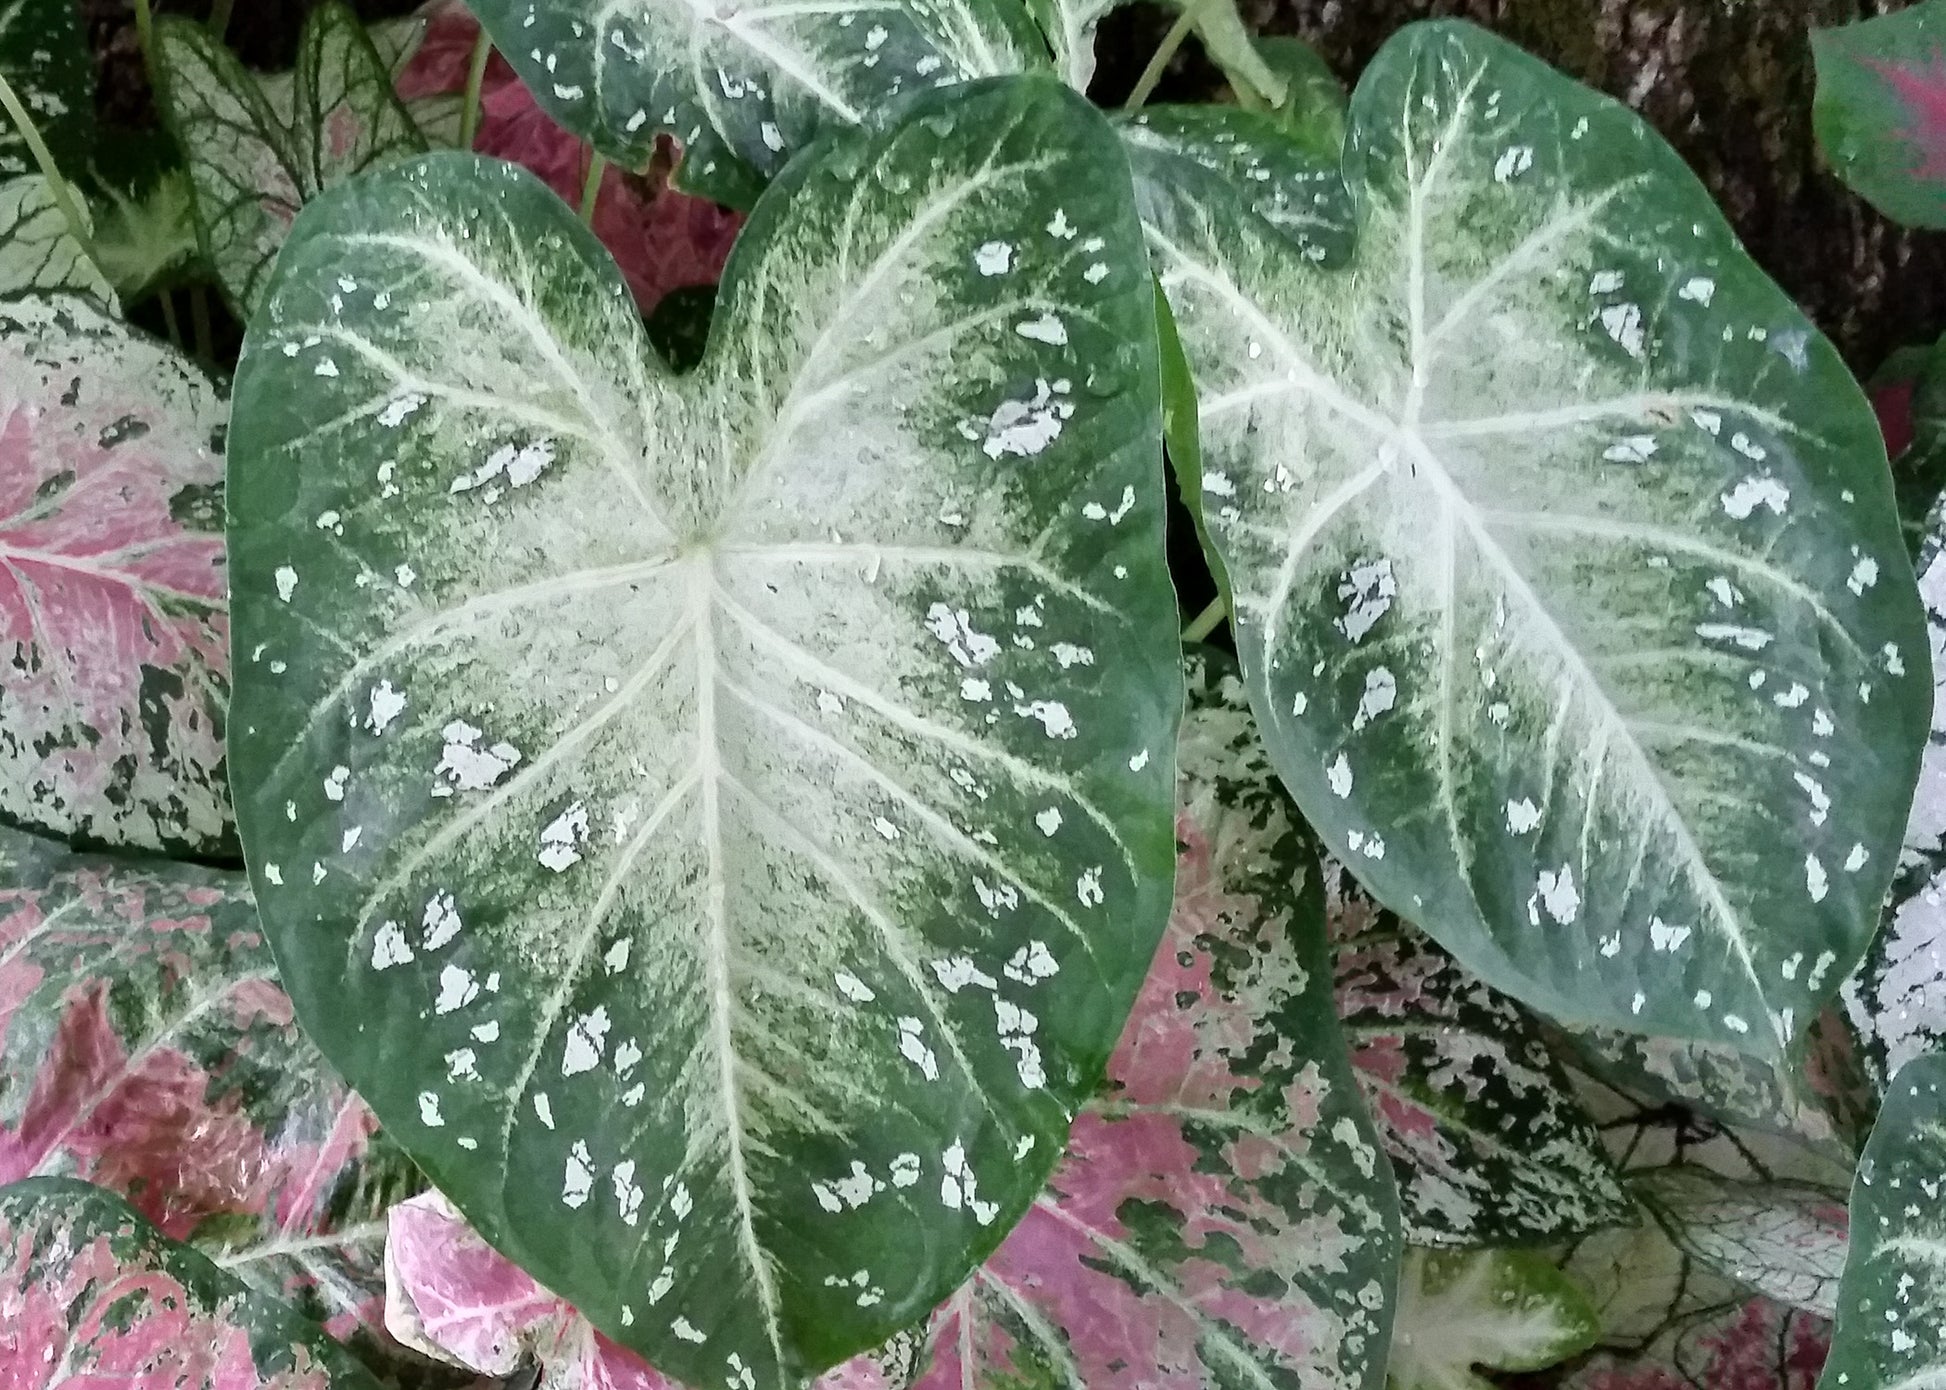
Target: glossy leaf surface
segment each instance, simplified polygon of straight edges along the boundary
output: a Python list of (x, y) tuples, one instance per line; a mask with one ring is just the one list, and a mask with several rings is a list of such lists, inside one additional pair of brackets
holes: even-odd
[(1163, 187), (1143, 209), (1155, 262), (1197, 379), (1205, 517), (1236, 594), (1238, 644), (1274, 759), (1308, 817), (1378, 898), (1423, 926), (1481, 978), (1560, 1018), (1718, 1042), (1764, 1056), (1787, 1048), (1865, 950), (1889, 875), (1929, 710), (1924, 635), (1873, 416), (1833, 350), (1745, 257), (1694, 175), (1636, 116), (1471, 26), (1436, 22), (1403, 30), (1368, 67), (1352, 100), (1345, 174), (1361, 213), (1356, 250), (1326, 273), (1293, 255), (1238, 191)]
[(378, 1390), (378, 1384), (350, 1354), (286, 1306), (251, 1290), (187, 1248), (169, 1241), (112, 1193), (72, 1180), (35, 1179), (0, 1189), (0, 1367), (6, 1368), (8, 1390), (84, 1390), (111, 1385), (120, 1390)]
[(627, 168), (647, 164), (659, 133), (676, 136), (687, 154), (680, 176), (687, 190), (746, 207), (760, 187), (822, 128), (880, 122), (899, 100), (954, 83), (1027, 71), (1046, 65), (1046, 50), (1024, 7), (1012, 0), (933, 0), (911, 5), (851, 0), (806, 5), (792, 0), (763, 0), (718, 13), (680, 0), (636, 0), (599, 4), (592, 0), (481, 0), (472, 8), (538, 101), (558, 122)]
[(1829, 1363), (1819, 1385), (1829, 1390), (1914, 1390), (1946, 1380), (1946, 1208), (1938, 1196), (1946, 1175), (1946, 1055), (1934, 1053), (1907, 1062), (1894, 1078), (1850, 1195), (1854, 1239), (1838, 1295), (1838, 1314)]
[(1324, 994), (1329, 978), (1322, 893), (1311, 839), (1276, 780), (1252, 725), (1241, 681), (1226, 657), (1199, 653), (1189, 657), (1190, 703), (1181, 746), (1178, 889), (1171, 924), (1109, 1069), (1110, 1087), (1076, 1119), (1067, 1154), (1048, 1189), (992, 1259), (933, 1318), (929, 1364), (917, 1390), (1006, 1390), (1022, 1384), (1072, 1390), (1301, 1390), (1378, 1386), (1389, 1332), (1400, 1245), (1393, 1189)]
[(880, 135), (834, 143), (778, 186), (738, 241), (703, 364), (677, 379), (654, 357), (615, 266), (557, 198), (513, 168), (451, 154), (380, 172), (319, 200), (287, 247), (239, 371), (230, 534), (246, 668), (233, 722), (251, 868), (300, 1018), (396, 1136), (490, 1241), (667, 1374), (710, 1384), (741, 1367), (764, 1386), (815, 1372), (908, 1326), (954, 1289), (1040, 1191), (1075, 1109), (1094, 1091), (1167, 914), (1179, 670), (1173, 597), (1164, 571), (1151, 294), (1113, 133), (1080, 99), (1043, 77), (990, 86)]
[(241, 318), (254, 312), (275, 258), (300, 208), (323, 190), (384, 161), (424, 151), (427, 142), (393, 90), (392, 77), (352, 10), (334, 0), (312, 11), (301, 36), (297, 63), (291, 74), (264, 80), (248, 72), (205, 25), (181, 19), (159, 24), (156, 39), (163, 101), (171, 130), (185, 153), (195, 191), (198, 234), (206, 255)]
[(1823, 151), (1845, 181), (1893, 220), (1917, 227), (1946, 227), (1946, 4), (1924, 0), (1899, 12), (1840, 27), (1812, 30), (1817, 76), (1815, 127)]
[(1510, 1000), (1473, 978), (1423, 934), (1376, 904), (1334, 863), (1326, 867), (1338, 1008), (1358, 1078), (1397, 1176), (1407, 1239), (1419, 1245), (1511, 1245), (1556, 1240), (1631, 1219), (1632, 1203), (1623, 1192), (1600, 1140), (1531, 1017)]
[(1397, 1331), (1390, 1360), (1389, 1382), (1399, 1390), (1491, 1390), (1476, 1370), (1532, 1371), (1558, 1363), (1588, 1348), (1599, 1335), (1599, 1320), (1576, 1285), (1542, 1256), (1529, 1252), (1492, 1250), (1468, 1254), (1409, 1251), (1402, 1272)]
[(223, 735), (228, 660), (222, 507), (224, 404), (219, 392), (188, 360), (73, 297), (34, 298), (0, 304), (0, 671), (0, 816), (60, 835), (148, 849), (210, 851), (232, 843)]

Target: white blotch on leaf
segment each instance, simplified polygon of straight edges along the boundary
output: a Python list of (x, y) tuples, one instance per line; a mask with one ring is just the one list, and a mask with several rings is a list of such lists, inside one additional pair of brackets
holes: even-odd
[(586, 1201), (592, 1189), (594, 1174), (592, 1157), (585, 1141), (576, 1139), (571, 1146), (567, 1159), (561, 1196), (564, 1205), (572, 1209), (581, 1207)]
[(373, 734), (382, 735), (408, 704), (404, 694), (393, 687), (389, 680), (381, 680), (370, 692), (366, 727)]
[(578, 801), (571, 804), (541, 831), (537, 861), (557, 873), (563, 872), (581, 859), (580, 847), (585, 845), (588, 837), (589, 820), (584, 804)]
[(990, 277), (1006, 273), (1012, 265), (1013, 247), (1005, 241), (993, 240), (982, 244), (974, 253), (975, 265), (981, 275)]
[(1721, 495), (1722, 510), (1732, 519), (1743, 520), (1751, 516), (1758, 506), (1762, 506), (1779, 515), (1783, 514), (1790, 498), (1790, 492), (1784, 484), (1768, 474), (1746, 476), (1730, 491)]
[(1518, 800), (1509, 800), (1505, 807), (1507, 828), (1511, 833), (1522, 834), (1532, 831), (1541, 823), (1542, 813), (1530, 798), (1523, 797)]
[(571, 1077), (594, 1069), (600, 1062), (605, 1049), (607, 1035), (611, 1025), (605, 1006), (599, 1006), (575, 1021), (570, 1027), (565, 1045), (561, 1071), (563, 1077)]

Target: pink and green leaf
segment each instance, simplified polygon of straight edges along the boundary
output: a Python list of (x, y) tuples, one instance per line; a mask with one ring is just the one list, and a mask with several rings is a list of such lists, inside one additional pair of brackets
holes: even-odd
[(1379, 1383), (1389, 1331), (1399, 1238), (1392, 1183), (1354, 1081), (1343, 1039), (1321, 992), (1331, 975), (1314, 845), (1259, 746), (1239, 679), (1221, 657), (1198, 655), (1189, 660), (1190, 709), (1182, 735), (1177, 898), (1168, 931), (1109, 1069), (1110, 1088), (1075, 1120), (1067, 1156), (1048, 1189), (997, 1252), (933, 1318), (930, 1362), (917, 1390), (998, 1390), (1025, 1385), (1094, 1390), (1201, 1390), (1205, 1387), (1360, 1387)]
[(202, 853), (235, 844), (227, 796), (223, 733), (228, 679), (228, 627), (221, 495), (225, 409), (219, 391), (185, 359), (78, 299), (27, 298), (0, 305), (0, 685), (0, 815), (18, 824), (99, 843)]
[(1844, 180), (1888, 217), (1915, 227), (1946, 227), (1946, 3), (1925, 0), (1907, 10), (1845, 26), (1812, 32), (1817, 72), (1815, 127), (1825, 153)]
[(15, 1390), (295, 1390), (377, 1390), (378, 1383), (351, 1355), (291, 1309), (254, 1291), (185, 1246), (170, 1241), (121, 1200), (102, 1189), (69, 1180), (35, 1178), (0, 1190), (0, 1384)]
[(252, 1289), (291, 1301), (336, 1332), (371, 1344), (382, 1324), (384, 1212), (424, 1185), (413, 1166), (376, 1131), (370, 1112), (328, 1069), (294, 1024), (243, 876), (160, 862), (140, 865), (71, 854), (51, 842), (0, 828), (0, 1183), (46, 1175), (84, 1178), (125, 1196), (167, 1239), (187, 1241)]

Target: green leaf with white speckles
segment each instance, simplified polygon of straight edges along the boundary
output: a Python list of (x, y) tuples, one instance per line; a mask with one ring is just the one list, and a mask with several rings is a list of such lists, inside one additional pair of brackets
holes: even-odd
[(1404, 30), (1368, 68), (1353, 99), (1344, 174), (1359, 207), (1358, 244), (1340, 266), (1312, 267), (1235, 192), (1152, 184), (1144, 221), (1199, 392), (1205, 518), (1236, 593), (1238, 647), (1273, 757), (1313, 824), (1380, 900), (1421, 925), (1483, 979), (1563, 1019), (1715, 1041), (1765, 1056), (1788, 1048), (1866, 948), (1891, 866), (1931, 706), (1924, 632), (1873, 415), (1832, 349), (1743, 253), (1681, 159), (1632, 114), (1471, 26), (1440, 22)]
[[(94, 73), (79, 4), (74, 0), (0, 0), (0, 73), (26, 107), (62, 174), (72, 179), (78, 171), (95, 134)], [(5, 112), (0, 110), (0, 178), (35, 171), (33, 156)]]
[(487, 1239), (663, 1371), (696, 1384), (790, 1382), (916, 1321), (990, 1251), (1041, 1188), (1078, 1105), (1093, 1092), (1165, 921), (1173, 872), (1173, 756), (1180, 697), (1175, 605), (1165, 570), (1152, 292), (1114, 132), (1050, 78), (958, 90), (886, 134), (832, 140), (768, 192), (732, 255), (703, 362), (677, 379), (653, 355), (615, 266), (558, 198), (518, 170), (463, 155), (434, 155), (330, 192), (301, 218), (243, 352), (233, 424), (230, 538), (241, 666), (231, 723), (246, 854), (299, 1016), (384, 1122)]
[(1586, 1297), (1570, 1278), (1542, 1256), (1524, 1251), (1492, 1250), (1469, 1254), (1410, 1250), (1403, 1266), (1397, 1324), (1388, 1379), (1395, 1390), (1490, 1390), (1491, 1384), (1474, 1370), (1531, 1371), (1550, 1366), (1591, 1346), (1599, 1334), (1600, 1324)]
[(1819, 1390), (1920, 1390), (1946, 1382), (1946, 1207), (1940, 1190), (1946, 1185), (1946, 1054), (1930, 1053), (1908, 1062), (1894, 1078), (1851, 1191), (1852, 1245), (1838, 1294), (1838, 1312), (1830, 1357)]
[(162, 100), (172, 132), (185, 152), (194, 188), (198, 236), (233, 305), (247, 318), (259, 301), (270, 268), (298, 210), (318, 193), (385, 160), (425, 151), (427, 142), (393, 90), (391, 74), (352, 11), (339, 2), (317, 7), (305, 24), (293, 74), (264, 80), (249, 73), (203, 24), (175, 18), (158, 24), (156, 38)]
[(938, 87), (1046, 67), (1047, 48), (1019, 0), (777, 0), (716, 6), (685, 0), (478, 0), (471, 6), (503, 54), (554, 120), (629, 168), (648, 163), (657, 133), (672, 133), (687, 151), (679, 176), (685, 190), (741, 206), (822, 128), (878, 122), (893, 104)]

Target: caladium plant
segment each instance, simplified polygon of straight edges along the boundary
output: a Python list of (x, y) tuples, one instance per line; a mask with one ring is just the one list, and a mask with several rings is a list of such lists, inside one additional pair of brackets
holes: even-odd
[(1900, 12), (1812, 33), (1817, 75), (1815, 118), (1819, 142), (1839, 174), (1876, 207), (1898, 221), (1921, 227), (1946, 227), (1946, 7), (1937, 0), (1924, 0)]
[[(1888, 1073), (1933, 1043), (1927, 893), (1937, 850), (1926, 743), (1937, 652), (1907, 561), (1931, 475), (1890, 482), (1876, 420), (1830, 348), (1752, 264), (1677, 158), (1631, 115), (1468, 25), (1415, 24), (1384, 46), (1351, 96), (1301, 44), (1253, 42), (1231, 5), (1183, 14), (1244, 107), (1089, 108), (1100, 0), (906, 0), (730, 7), (479, 0), (485, 38), (449, 6), (369, 34), (339, 5), (314, 12), (290, 75), (249, 74), (206, 25), (163, 21), (151, 60), (194, 187), (204, 269), (249, 322), (233, 390), (119, 319), (181, 249), (105, 249), (75, 182), (89, 93), (63, 63), (19, 61), (17, 14), (79, 44), (51, 0), (0, 0), (0, 76), (10, 97), (0, 199), (0, 903), (0, 1209), (28, 1212), (11, 1309), (87, 1334), (36, 1362), (37, 1390), (98, 1366), (180, 1389), (340, 1384), (332, 1333), (410, 1390), (450, 1373), (628, 1390), (1455, 1387), (1530, 1375), (1588, 1390), (1808, 1386), (1834, 1310), (1849, 1320), (1831, 1378), (1900, 1376), (1858, 1329), (1923, 1278), (1875, 1164), (1925, 1165), (1929, 1130)], [(1217, 593), (1241, 662), (1179, 640), (1165, 541), (1164, 435), (1200, 546), (1177, 546), (1174, 578)], [(1851, 1306), (1837, 1291), (1854, 1167), (1859, 1241)], [(1899, 1334), (1927, 1347), (1929, 1304), (1908, 1298)], [(101, 846), (199, 857), (204, 865), (99, 858)], [(750, 213), (666, 194), (666, 178)]]

